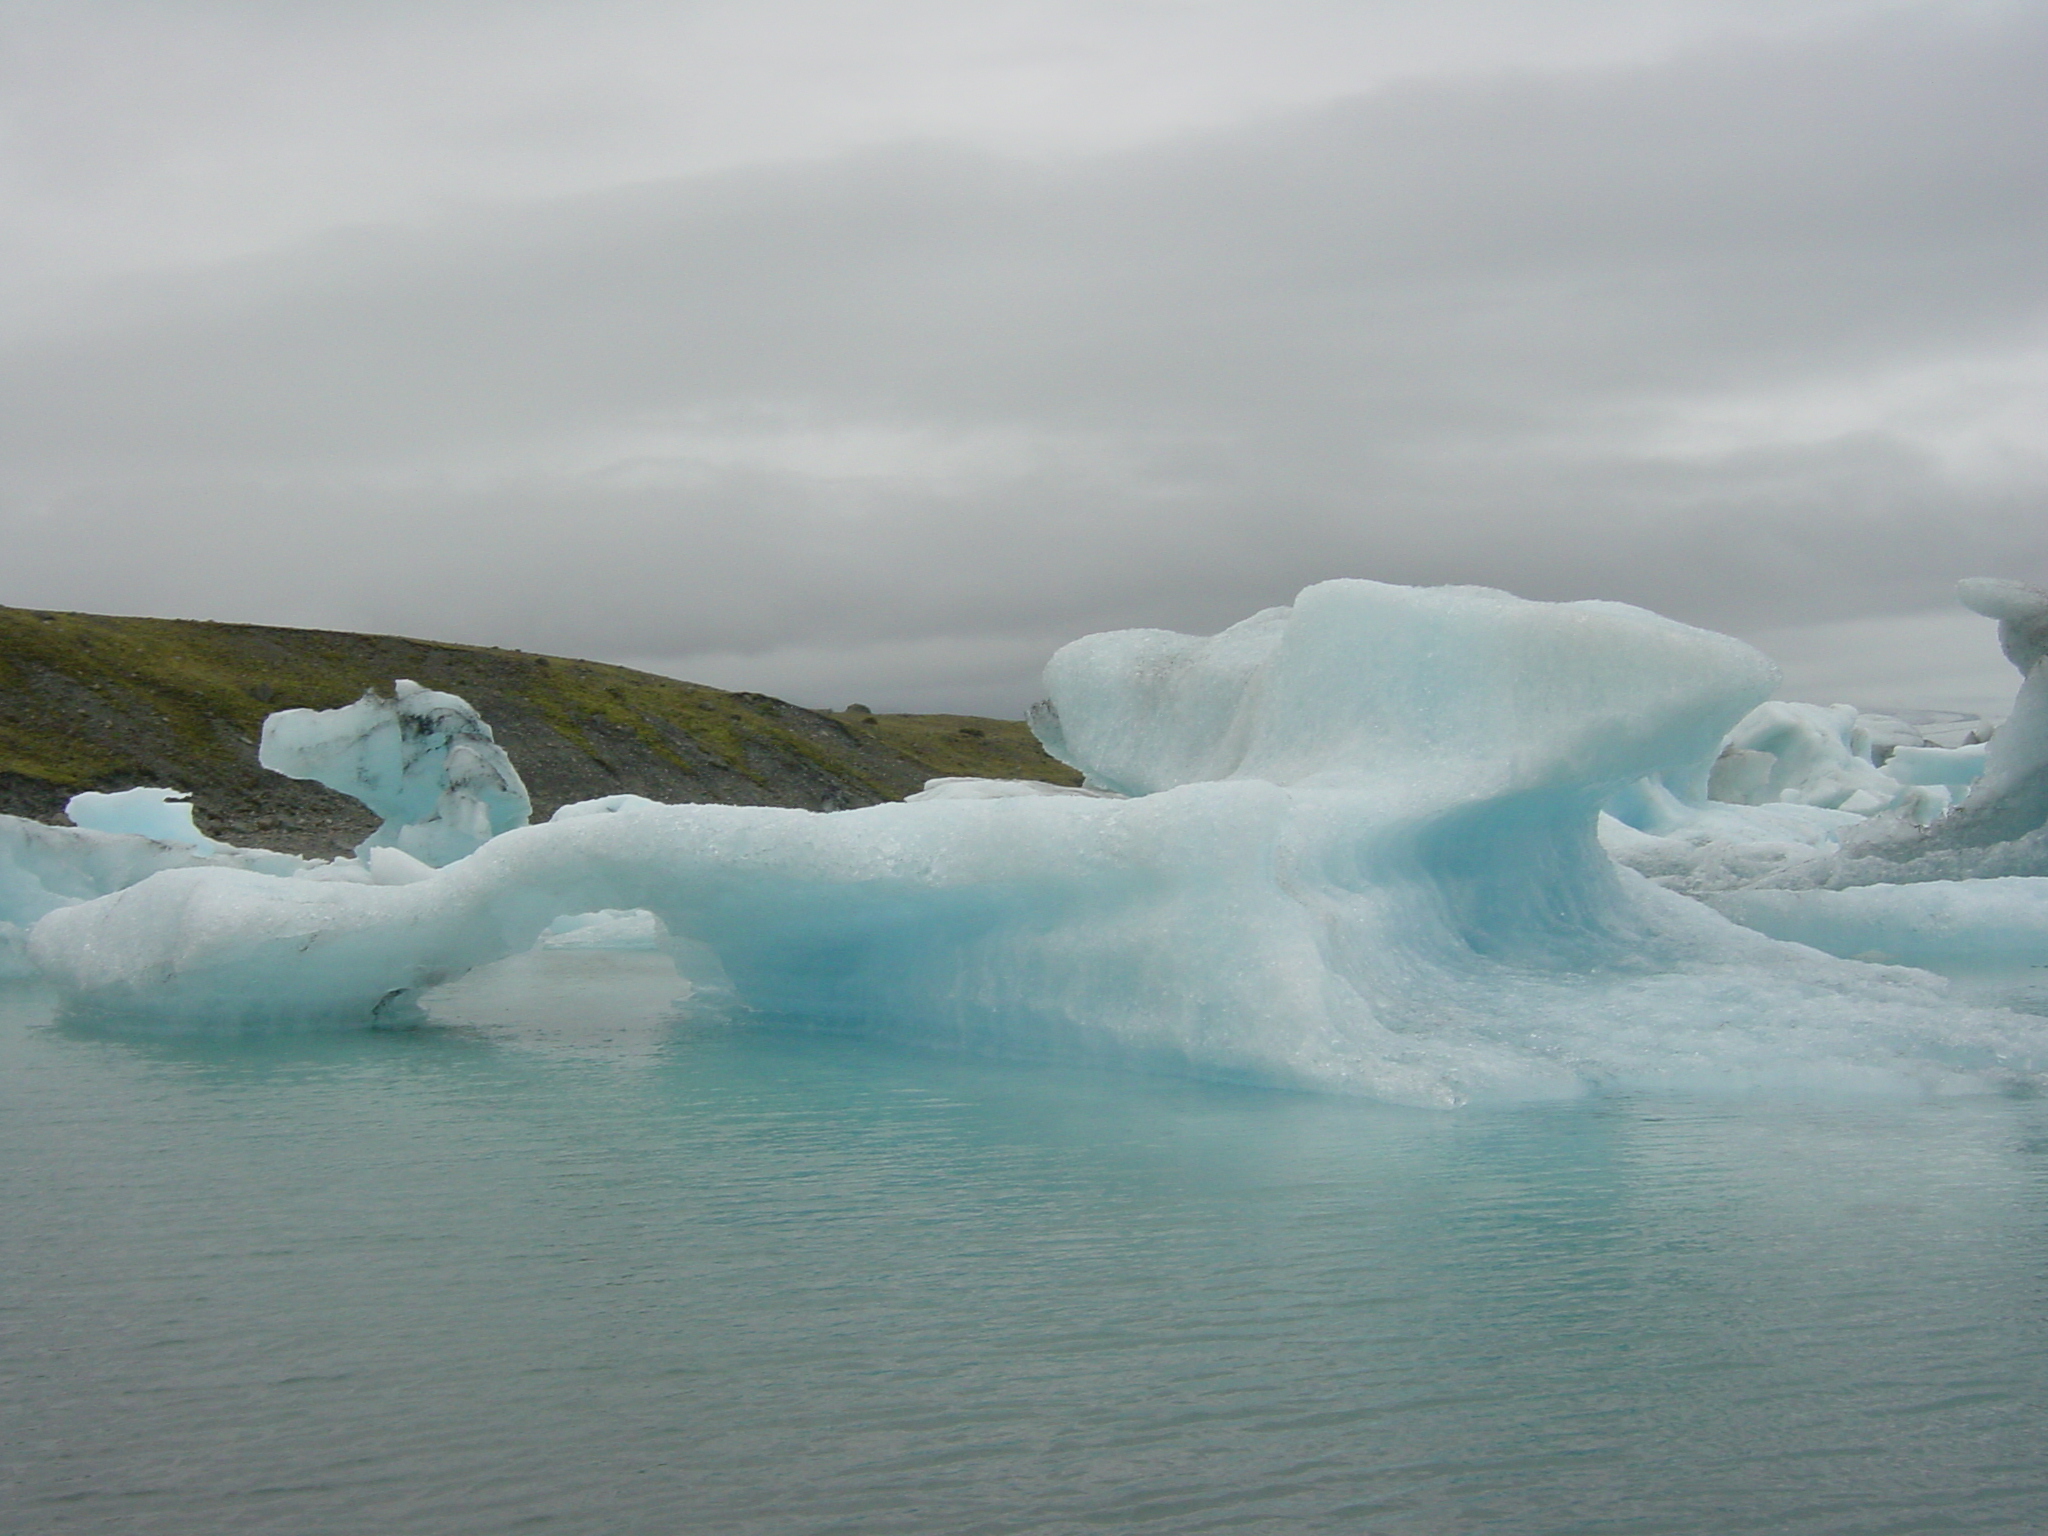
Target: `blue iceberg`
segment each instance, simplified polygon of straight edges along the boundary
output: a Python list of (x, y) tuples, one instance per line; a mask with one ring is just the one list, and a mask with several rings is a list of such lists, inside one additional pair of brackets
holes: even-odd
[(384, 819), (357, 852), (389, 847), (434, 868), (468, 855), (495, 835), (527, 824), (532, 805), (524, 784), (489, 727), (465, 700), (400, 678), (390, 699), (369, 692), (353, 704), (330, 710), (293, 709), (272, 714), (264, 723), (259, 753), (261, 766), (289, 777), (314, 781), (355, 798)]
[(1617, 862), (1600, 842), (1601, 806), (1646, 782), (1695, 783), (1777, 675), (1748, 645), (1617, 603), (1535, 603), (1483, 588), (1407, 588), (1351, 579), (1320, 584), (1211, 638), (1148, 630), (1089, 635), (1054, 655), (1034, 723), (1049, 750), (1086, 774), (1085, 794), (951, 781), (910, 802), (831, 813), (616, 799), (501, 832), (438, 870), (287, 876), (213, 864), (175, 868), (43, 914), (28, 938), (31, 960), (76, 1009), (212, 1022), (400, 1018), (434, 985), (531, 947), (581, 913), (649, 913), (693, 985), (759, 1015), (942, 1046), (1168, 1068), (1422, 1104), (1569, 1095), (1604, 1086), (1966, 1092), (2036, 1077), (2045, 1057), (2038, 1019), (1961, 1005), (1928, 973), (1847, 960), (1763, 936)]

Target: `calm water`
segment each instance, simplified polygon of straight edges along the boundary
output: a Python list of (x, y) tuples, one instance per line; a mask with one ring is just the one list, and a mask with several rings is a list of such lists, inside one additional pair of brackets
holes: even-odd
[(1457, 1114), (955, 1059), (779, 1030), (676, 1021), (669, 980), (646, 957), (556, 956), (519, 964), (444, 999), (439, 1029), (204, 1040), (67, 1027), (33, 991), (0, 992), (0, 1529), (12, 1533), (929, 1532), (1772, 1533), (2048, 1531), (2048, 1107), (2040, 1102), (1746, 1105), (1628, 1101)]

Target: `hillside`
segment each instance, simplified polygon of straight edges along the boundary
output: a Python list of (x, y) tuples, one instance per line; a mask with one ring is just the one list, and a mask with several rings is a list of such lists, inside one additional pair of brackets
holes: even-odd
[(527, 781), (538, 821), (566, 802), (626, 791), (661, 800), (841, 809), (901, 798), (935, 775), (982, 775), (1077, 783), (1078, 775), (1044, 755), (1021, 722), (964, 717), (817, 713), (760, 694), (736, 694), (597, 662), (386, 636), (209, 622), (116, 617), (0, 607), (0, 812), (59, 821), (64, 802), (78, 790), (166, 784), (191, 791), (200, 825), (218, 838), (312, 854), (344, 852), (376, 824), (365, 808), (320, 786), (288, 780), (259, 768), (255, 746), (266, 714), (287, 707), (337, 707), (403, 676), (463, 696), (481, 711)]

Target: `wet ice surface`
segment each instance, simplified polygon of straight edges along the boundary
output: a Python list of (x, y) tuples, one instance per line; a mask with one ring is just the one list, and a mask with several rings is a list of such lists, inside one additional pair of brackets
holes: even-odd
[(971, 1059), (675, 1010), (678, 983), (657, 955), (542, 951), (430, 996), (431, 1024), (409, 1031), (91, 1029), (54, 1023), (43, 993), (0, 989), (0, 1165), (9, 1258), (0, 1271), (0, 1528), (12, 1533), (711, 1532), (1331, 1531), (1384, 1533), (2037, 1531), (2048, 1525), (2048, 1106), (2038, 1100), (1764, 1103), (1604, 1098), (1445, 1115), (1348, 1100)]

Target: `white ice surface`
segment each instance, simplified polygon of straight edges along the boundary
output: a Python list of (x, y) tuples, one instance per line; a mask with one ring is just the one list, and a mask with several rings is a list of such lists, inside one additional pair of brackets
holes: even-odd
[[(126, 889), (163, 870), (214, 867), (261, 871), (268, 877), (288, 876), (314, 868), (308, 861), (264, 850), (228, 849), (214, 843), (202, 848), (130, 833), (51, 825), (0, 814), (0, 977), (29, 974), (26, 940), (33, 925), (50, 912)], [(189, 807), (177, 807), (189, 819)]]
[(176, 869), (41, 919), (30, 940), (36, 963), (78, 1009), (223, 1020), (398, 1017), (421, 989), (532, 945), (561, 916), (624, 910), (652, 913), (697, 974), (716, 974), (760, 1014), (932, 1043), (1147, 1063), (1429, 1103), (1578, 1093), (1593, 1085), (1951, 1092), (2041, 1071), (2039, 1021), (1953, 1005), (1933, 976), (1834, 959), (1748, 931), (1612, 862), (1594, 835), (1600, 804), (1645, 776), (1692, 774), (1773, 684), (1771, 665), (1750, 647), (1617, 604), (1534, 604), (1478, 588), (1413, 589), (1342, 580), (1207, 640), (1151, 630), (1087, 637), (1053, 658), (1040, 728), (1049, 746), (1111, 795), (957, 795), (830, 814), (736, 806), (630, 807), (507, 832), (431, 875), (401, 885), (277, 879), (230, 869)]
[(550, 820), (564, 821), (593, 816), (614, 815), (664, 809), (663, 803), (629, 792), (589, 800), (564, 804), (555, 811)]
[(1927, 745), (1899, 747), (1889, 755), (1883, 766), (1885, 773), (1900, 784), (1950, 787), (1964, 790), (1983, 775), (1988, 747), (1980, 743), (1949, 748)]

